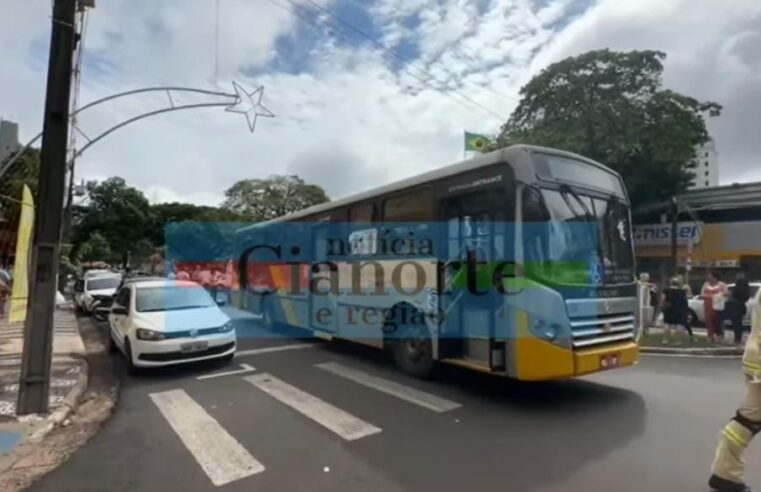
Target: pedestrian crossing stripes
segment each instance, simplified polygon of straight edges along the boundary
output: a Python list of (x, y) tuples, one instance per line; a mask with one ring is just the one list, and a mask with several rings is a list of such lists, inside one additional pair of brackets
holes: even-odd
[[(151, 393), (150, 397), (171, 427), (214, 485), (218, 486), (263, 472), (266, 467), (255, 458), (197, 402), (182, 389), (173, 389), (168, 391)], [(330, 403), (268, 373), (255, 373), (256, 369), (248, 364), (241, 364), (241, 369), (219, 372), (197, 377), (196, 380), (203, 381), (223, 377), (233, 377), (245, 380), (264, 394), (263, 398), (271, 397), (347, 441), (354, 441), (382, 432), (381, 428)], [(447, 412), (463, 406), (458, 402), (335, 362), (325, 362), (314, 365), (329, 379), (336, 376), (437, 413)]]
[(374, 389), (386, 394), (391, 395), (408, 402), (431, 410), (440, 413), (459, 408), (461, 404), (420, 390), (341, 365), (337, 363), (330, 362), (315, 365), (316, 367), (357, 383)]
[(345, 440), (352, 441), (381, 432), (381, 429), (340, 409), (269, 374), (264, 373), (245, 377), (244, 379), (266, 393), (293, 409), (337, 434)]
[(215, 486), (220, 486), (263, 471), (265, 467), (245, 450), (226, 430), (183, 390), (177, 389), (149, 395), (169, 424)]

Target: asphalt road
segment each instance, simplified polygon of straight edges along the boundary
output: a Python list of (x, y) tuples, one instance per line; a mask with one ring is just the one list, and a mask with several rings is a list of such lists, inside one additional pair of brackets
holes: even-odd
[[(221, 368), (213, 363), (126, 377), (116, 412), (94, 439), (63, 465), (30, 488), (34, 491), (184, 491), (458, 491), (503, 490), (514, 491), (704, 491), (716, 438), (742, 395), (743, 387), (738, 360), (646, 357), (636, 366), (582, 379), (541, 384), (522, 384), (453, 368), (444, 368), (432, 382), (404, 377), (379, 352), (354, 345), (319, 342), (304, 348), (304, 341), (285, 337), (277, 340), (242, 339), (240, 351), (290, 346), (289, 350), (242, 352), (232, 366)], [(238, 369), (242, 363), (255, 368), (243, 373), (198, 380), (200, 376)], [(748, 481), (761, 485), (761, 468), (751, 466)], [(747, 462), (761, 463), (761, 451), (752, 449)], [(243, 319), (238, 325), (245, 331), (257, 329)]]

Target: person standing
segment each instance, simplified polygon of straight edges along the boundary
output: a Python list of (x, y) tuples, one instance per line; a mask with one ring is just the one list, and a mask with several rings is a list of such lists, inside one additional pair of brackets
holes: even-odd
[[(687, 291), (684, 289), (681, 277), (676, 276), (671, 279), (670, 284), (664, 291), (662, 298), (663, 311), (666, 337), (664, 341), (666, 342), (670, 341), (672, 331), (687, 330), (688, 322), (687, 318), (688, 312)], [(690, 328), (690, 338), (692, 336)]]
[(5, 315), (5, 307), (6, 301), (11, 292), (10, 282), (5, 280), (4, 277), (0, 276), (0, 316)]
[(650, 282), (650, 275), (646, 272), (642, 272), (639, 276), (638, 288), (639, 308), (640, 323), (645, 334), (649, 333), (649, 329), (654, 319), (654, 310), (653, 295), (654, 287)]
[[(747, 341), (743, 358), (743, 369), (746, 380), (746, 394), (744, 402), (740, 405), (735, 415), (724, 428), (720, 436), (709, 480), (709, 486), (714, 490), (720, 492), (753, 492), (744, 482), (744, 454), (746, 449), (755, 435), (761, 432), (761, 310), (756, 309), (753, 316), (750, 334)], [(761, 305), (761, 289), (756, 296), (757, 305)]]
[(702, 288), (701, 293), (704, 299), (704, 315), (709, 341), (714, 342), (718, 339), (720, 334), (723, 333), (721, 325), (723, 319), (722, 317), (726, 292), (726, 285), (720, 281), (717, 275), (714, 271), (708, 271), (707, 275), (707, 279)]
[(731, 321), (734, 334), (734, 342), (738, 345), (742, 343), (743, 327), (743, 319), (747, 310), (747, 302), (750, 297), (750, 287), (744, 273), (739, 273), (736, 278), (735, 284), (731, 291), (730, 295), (725, 307), (725, 317)]

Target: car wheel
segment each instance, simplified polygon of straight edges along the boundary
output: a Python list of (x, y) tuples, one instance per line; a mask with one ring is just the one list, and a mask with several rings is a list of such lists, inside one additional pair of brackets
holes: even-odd
[(392, 341), (392, 352), (396, 365), (405, 373), (418, 378), (427, 378), (431, 376), (434, 366), (434, 362), (432, 352), (432, 341), (428, 330), (425, 325), (409, 325), (402, 328), (400, 332), (399, 337)]
[(108, 317), (108, 311), (102, 308), (98, 309), (97, 306), (96, 307), (93, 311), (92, 316), (94, 320), (101, 322), (107, 321)]
[(234, 352), (230, 354), (225, 356), (219, 359), (220, 363), (223, 366), (231, 365), (234, 359)]
[(702, 324), (699, 319), (695, 311), (689, 308), (688, 313), (688, 322), (690, 326), (698, 326)]
[(124, 356), (125, 354), (127, 373), (133, 375), (137, 374), (138, 370), (137, 366), (134, 364), (132, 351), (131, 346), (129, 339), (125, 338), (124, 345)]

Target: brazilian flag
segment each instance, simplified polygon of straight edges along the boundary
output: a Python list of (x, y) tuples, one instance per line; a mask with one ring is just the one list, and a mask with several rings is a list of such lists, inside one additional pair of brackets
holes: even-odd
[(482, 135), (465, 131), (465, 151), (485, 152), (486, 151), (489, 140), (487, 137)]

